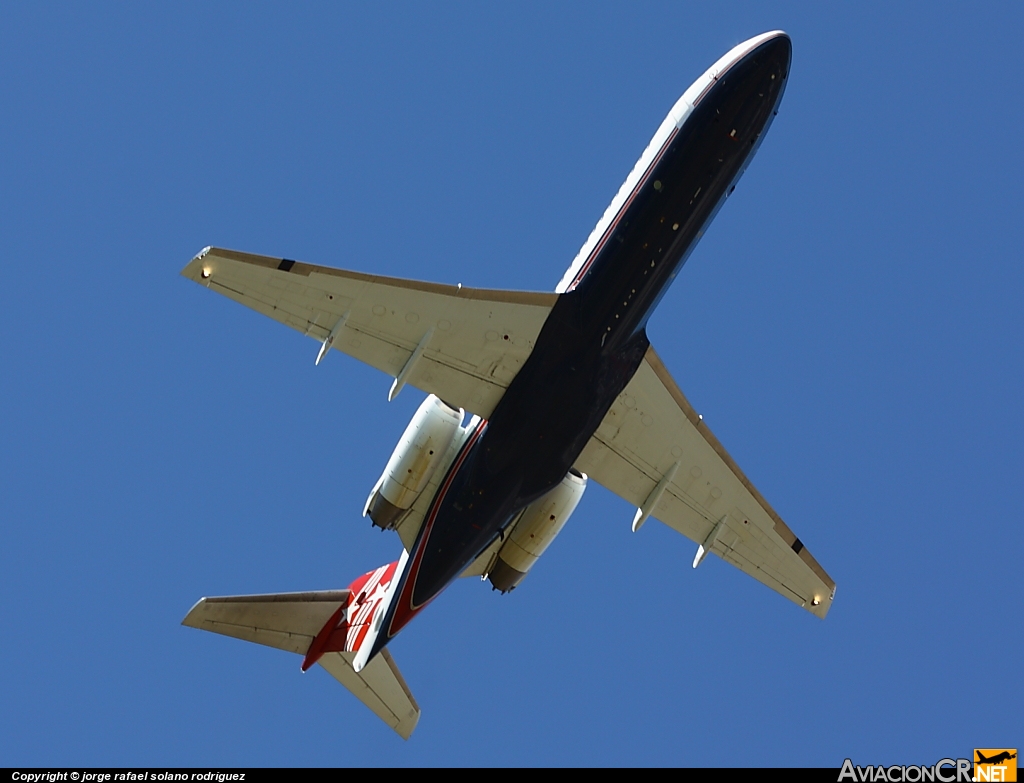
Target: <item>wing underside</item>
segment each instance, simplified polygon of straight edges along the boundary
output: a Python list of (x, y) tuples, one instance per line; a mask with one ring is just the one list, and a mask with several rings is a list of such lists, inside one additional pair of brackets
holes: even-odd
[(380, 370), (400, 381), (437, 395), (451, 405), (488, 417), (532, 350), (535, 341), (556, 299), (557, 294), (477, 289), (378, 276), (216, 248), (206, 248), (183, 269), (182, 275), (280, 322), (320, 342), (323, 352), (310, 351), (311, 362), (333, 347)]
[[(834, 598), (835, 583), (751, 483), (692, 408), (652, 347), (632, 380), (613, 405), (575, 465), (599, 483), (702, 546), (704, 551), (712, 552), (823, 619)], [(693, 565), (700, 563), (700, 552)]]

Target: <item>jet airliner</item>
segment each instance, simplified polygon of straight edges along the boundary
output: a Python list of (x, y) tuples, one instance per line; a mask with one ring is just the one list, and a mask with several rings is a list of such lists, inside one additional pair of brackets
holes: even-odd
[(404, 547), (399, 559), (356, 578), (345, 590), (204, 598), (186, 615), (185, 624), (301, 654), (303, 671), (319, 663), (405, 739), (412, 733), (421, 712), (385, 645), (459, 576), (480, 576), (504, 594), (521, 582), (573, 513), (589, 481), (596, 481), (635, 505), (634, 532), (653, 516), (697, 543), (694, 569), (712, 552), (822, 619), (834, 599), (835, 583), (752, 484), (694, 411), (650, 344), (645, 324), (755, 154), (780, 105), (789, 73), (792, 42), (778, 30), (741, 42), (710, 67), (676, 102), (553, 293), (477, 289), (398, 279), (208, 247), (187, 264), (182, 275), (318, 340), (317, 365), (335, 348), (393, 376), (389, 400), (409, 384), (427, 393), (363, 506), (374, 525), (397, 532)]

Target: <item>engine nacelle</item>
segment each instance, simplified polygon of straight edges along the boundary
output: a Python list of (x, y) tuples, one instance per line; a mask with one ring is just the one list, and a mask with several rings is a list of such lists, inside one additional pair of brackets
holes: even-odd
[(369, 515), (374, 524), (384, 529), (392, 528), (412, 505), (442, 460), (454, 438), (464, 415), (463, 410), (451, 407), (433, 395), (429, 395), (420, 406), (407, 427), (384, 470), (367, 499), (363, 512), (364, 517)]
[(489, 572), (488, 577), (494, 588), (504, 593), (515, 588), (559, 533), (581, 500), (587, 484), (587, 477), (573, 467), (558, 486), (528, 506), (513, 527)]

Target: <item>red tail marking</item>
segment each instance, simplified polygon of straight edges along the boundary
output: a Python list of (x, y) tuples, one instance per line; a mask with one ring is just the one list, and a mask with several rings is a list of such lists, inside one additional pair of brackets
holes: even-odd
[(383, 598), (384, 589), (394, 576), (397, 566), (396, 561), (359, 576), (349, 587), (350, 596), (331, 616), (313, 640), (302, 663), (302, 671), (307, 671), (327, 652), (356, 652), (366, 635), (374, 610)]
[(308, 650), (301, 666), (301, 670), (305, 672), (318, 661), (327, 650), (328, 643), (332, 635), (337, 628), (340, 620), (344, 617), (347, 604), (352, 600), (351, 595), (346, 603), (341, 604), (314, 639)]

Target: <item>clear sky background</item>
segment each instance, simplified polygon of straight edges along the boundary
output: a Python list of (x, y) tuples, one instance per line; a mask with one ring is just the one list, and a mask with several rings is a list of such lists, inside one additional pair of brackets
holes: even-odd
[[(0, 765), (248, 765), (495, 764), (760, 765), (927, 764), (980, 747), (1022, 746), (1022, 436), (1024, 9), (1021, 5), (579, 3), (567, 4), (268, 5), (6, 3), (0, 13), (0, 652)], [(593, 483), (569, 524), (514, 595), (499, 596), (477, 580), (458, 581), (390, 646), (424, 713), (412, 740), (403, 742), (320, 668), (301, 676), (298, 657), (179, 626), (199, 596), (337, 588), (401, 553), (397, 536), (372, 530), (361, 505), (423, 394), (412, 388), (387, 404), (390, 379), (335, 351), (316, 368), (317, 343), (177, 276), (205, 244), (366, 271), (482, 287), (552, 290), (675, 99), (716, 59), (741, 40), (776, 27), (791, 33), (795, 55), (782, 109), (752, 165), (650, 321), (651, 341), (710, 428), (839, 585), (834, 608), (823, 623), (713, 556), (693, 572), (694, 544), (654, 521), (631, 534), (632, 507)]]

